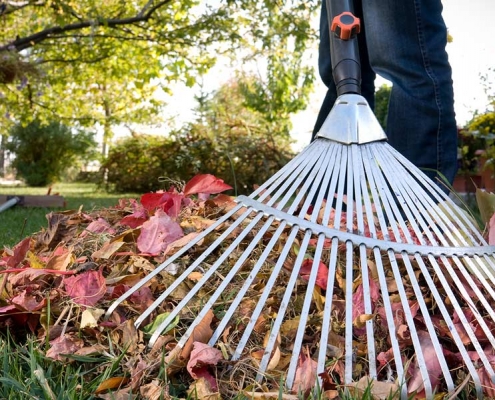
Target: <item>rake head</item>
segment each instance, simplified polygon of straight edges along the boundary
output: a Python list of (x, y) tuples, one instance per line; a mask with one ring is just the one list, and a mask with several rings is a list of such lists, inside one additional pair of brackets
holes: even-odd
[[(406, 398), (414, 392), (431, 399), (438, 392), (454, 392), (465, 378), (474, 383), (476, 396), (483, 397), (483, 386), (492, 385), (495, 361), (495, 290), (495, 247), (488, 246), (471, 220), (432, 182), (414, 166), (384, 141), (386, 137), (364, 99), (356, 95), (343, 95), (333, 109), (316, 140), (249, 197), (239, 196), (235, 207), (117, 300), (107, 312), (107, 317), (136, 291), (179, 265), (181, 273), (135, 322), (136, 327), (164, 312), (168, 315), (150, 338), (150, 347), (178, 317), (180, 323), (174, 329), (180, 339), (173, 352), (176, 356), (197, 337), (198, 331), (208, 325), (207, 345), (220, 347), (232, 361), (254, 363), (256, 371), (253, 382), (279, 382), (282, 375), (287, 390), (295, 392), (308, 389), (307, 381), (302, 383), (301, 370), (309, 365), (315, 390), (323, 390), (336, 384), (350, 387), (363, 378), (390, 383), (396, 397)], [(199, 256), (191, 257), (197, 247), (204, 249)], [(193, 272), (196, 282), (190, 279)]]

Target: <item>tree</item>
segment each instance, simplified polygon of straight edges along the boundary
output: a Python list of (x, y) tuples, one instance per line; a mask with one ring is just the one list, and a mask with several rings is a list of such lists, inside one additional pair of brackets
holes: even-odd
[[(206, 72), (216, 61), (218, 55), (243, 53), (246, 58), (264, 57), (264, 52), (281, 44), (285, 49), (284, 56), (279, 58), (278, 65), (282, 62), (290, 68), (293, 59), (287, 51), (287, 44), (296, 38), (296, 66), (300, 62), (298, 58), (313, 35), (307, 22), (320, 3), (314, 0), (300, 4), (294, 0), (269, 1), (227, 0), (207, 2), (196, 0), (137, 0), (129, 3), (119, 0), (98, 1), (92, 0), (35, 0), (1, 2), (2, 28), (0, 32), (0, 114), (10, 117), (0, 121), (2, 131), (7, 132), (9, 124), (60, 119), (66, 124), (104, 127), (106, 145), (110, 139), (113, 126), (158, 122), (164, 105), (162, 91), (169, 92), (170, 83), (179, 79), (192, 86), (198, 76)], [(253, 51), (252, 43), (263, 43)], [(283, 82), (288, 82), (282, 74), (277, 74)]]
[(93, 133), (80, 130), (76, 131), (57, 122), (52, 122), (48, 124), (43, 124), (38, 121), (33, 121), (26, 126), (18, 125), (13, 127), (7, 149), (16, 155), (12, 165), (17, 170), (17, 174), (31, 186), (44, 186), (58, 181), (69, 167), (73, 167), (92, 158), (96, 145)]

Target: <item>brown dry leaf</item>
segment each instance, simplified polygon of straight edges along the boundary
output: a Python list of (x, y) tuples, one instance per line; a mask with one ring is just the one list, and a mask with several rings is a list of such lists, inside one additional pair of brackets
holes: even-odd
[(285, 338), (289, 340), (289, 341), (294, 339), (297, 333), (297, 330), (299, 326), (300, 318), (295, 318), (297, 319), (287, 320), (282, 324), (281, 329), (281, 333), (284, 337)]
[(399, 386), (395, 383), (385, 382), (373, 380), (366, 376), (363, 376), (358, 382), (354, 382), (346, 386), (353, 395), (359, 398), (363, 396), (370, 386), (370, 393), (372, 397), (370, 400), (392, 400), (400, 398), (400, 393)]
[(196, 282), (200, 280), (203, 276), (203, 274), (201, 272), (195, 271), (191, 273), (186, 277), (190, 280)]
[(113, 377), (107, 379), (99, 384), (99, 385), (95, 391), (97, 395), (110, 390), (117, 389), (121, 387), (126, 384), (129, 380), (129, 378), (125, 377)]
[(323, 393), (324, 399), (332, 400), (336, 399), (340, 399), (339, 395), (339, 391), (337, 390), (328, 390)]
[(199, 378), (199, 379), (193, 382), (190, 387), (187, 391), (188, 396), (195, 399), (200, 400), (221, 400), (221, 395), (217, 392), (213, 391), (210, 385), (207, 380), (203, 378)]
[(193, 348), (193, 343), (196, 342), (207, 343), (211, 337), (213, 333), (211, 326), (214, 316), (213, 312), (210, 309), (203, 319), (194, 329), (191, 335), (184, 346), (180, 355), (184, 359), (188, 359), (190, 355)]
[(109, 241), (105, 243), (104, 243), (102, 247), (98, 250), (93, 253), (92, 256), (93, 259), (110, 259), (125, 243), (122, 241)]
[(70, 249), (63, 247), (58, 247), (48, 261), (45, 268), (48, 269), (63, 271), (66, 271), (68, 266), (74, 259), (72, 252)]
[(166, 392), (164, 387), (160, 386), (159, 382), (160, 381), (156, 379), (148, 384), (141, 386), (139, 390), (141, 395), (144, 400), (165, 400), (171, 398)]
[(116, 391), (109, 392), (111, 393), (101, 394), (97, 395), (99, 399), (108, 400), (135, 400), (136, 397), (131, 393), (131, 388), (127, 387)]
[(361, 314), (353, 320), (353, 324), (356, 328), (361, 329), (365, 327), (366, 326), (366, 322), (371, 320), (374, 318), (374, 314)]
[(98, 326), (98, 321), (101, 316), (105, 314), (105, 310), (97, 308), (87, 308), (82, 312), (80, 326), (81, 329), (88, 328), (93, 328)]
[(247, 390), (246, 390), (242, 393), (250, 399), (265, 400), (298, 400), (299, 398), (298, 396), (290, 394), (282, 394), (279, 392), (251, 392)]

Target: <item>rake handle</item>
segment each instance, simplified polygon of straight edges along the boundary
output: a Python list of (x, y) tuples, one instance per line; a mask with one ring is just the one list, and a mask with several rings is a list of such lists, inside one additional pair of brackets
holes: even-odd
[(326, 0), (327, 15), (329, 23), (330, 51), (332, 64), (333, 76), (338, 95), (349, 94), (361, 94), (361, 70), (357, 38), (360, 28), (360, 20), (353, 15), (353, 7), (350, 0)]

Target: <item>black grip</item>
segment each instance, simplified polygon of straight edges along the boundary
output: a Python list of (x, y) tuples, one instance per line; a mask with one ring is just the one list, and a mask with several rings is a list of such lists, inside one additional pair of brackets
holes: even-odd
[(330, 51), (332, 63), (333, 76), (338, 95), (349, 94), (361, 94), (361, 70), (358, 45), (357, 36), (354, 36), (347, 40), (343, 40), (331, 30), (332, 22), (334, 17), (346, 11), (353, 13), (353, 8), (350, 0), (326, 0), (327, 12), (329, 24), (330, 46)]

